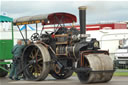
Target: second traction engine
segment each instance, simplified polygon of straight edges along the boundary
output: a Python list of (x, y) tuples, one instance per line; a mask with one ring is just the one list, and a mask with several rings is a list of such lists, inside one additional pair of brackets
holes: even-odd
[[(43, 80), (48, 76), (46, 75), (51, 74), (54, 78), (59, 79), (64, 79), (68, 78), (73, 74), (71, 73), (76, 72), (80, 81), (83, 83), (89, 83), (106, 82), (110, 80), (111, 80), (114, 71), (113, 68), (113, 63), (109, 55), (108, 51), (100, 50), (99, 43), (95, 38), (93, 38), (89, 41), (87, 41), (87, 38), (90, 36), (86, 34), (86, 28), (85, 30), (86, 24), (86, 8), (85, 6), (81, 6), (80, 8), (79, 6), (80, 26), (80, 31), (73, 27), (69, 29), (64, 27), (60, 27), (57, 31), (52, 33), (46, 32), (46, 34), (41, 34), (38, 38), (38, 42), (30, 45), (25, 48), (23, 54), (22, 63), (23, 61), (23, 67), (26, 66), (28, 67), (23, 71), (25, 76), (26, 77), (30, 80)], [(32, 38), (37, 38), (37, 36), (35, 37), (32, 36)]]

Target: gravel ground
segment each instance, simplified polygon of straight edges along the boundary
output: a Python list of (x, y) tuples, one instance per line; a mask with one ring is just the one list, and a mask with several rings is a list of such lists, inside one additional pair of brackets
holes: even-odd
[[(44, 81), (26, 81), (22, 80), (18, 81), (11, 80), (7, 78), (0, 78), (0, 85), (84, 85), (80, 83), (77, 77), (70, 77), (69, 79), (61, 80), (57, 80), (51, 77), (49, 77)], [(128, 85), (128, 77), (113, 77), (111, 81), (107, 83), (101, 83), (89, 84), (85, 84), (88, 85)]]

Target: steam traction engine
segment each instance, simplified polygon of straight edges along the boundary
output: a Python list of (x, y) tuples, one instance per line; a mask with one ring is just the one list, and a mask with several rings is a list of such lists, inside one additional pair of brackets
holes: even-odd
[[(34, 43), (35, 41), (37, 42), (27, 46), (24, 50), (22, 60), (23, 74), (30, 80), (43, 80), (48, 76), (46, 75), (51, 74), (54, 78), (59, 79), (64, 79), (68, 78), (73, 74), (71, 73), (76, 72), (80, 81), (83, 83), (88, 83), (105, 82), (109, 81), (112, 77), (114, 71), (113, 68), (113, 64), (108, 52), (109, 51), (98, 50), (100, 49), (99, 44), (99, 43), (96, 39), (92, 39), (89, 41), (87, 41), (88, 36), (86, 33), (85, 25), (86, 25), (85, 18), (86, 20), (85, 12), (86, 14), (86, 7), (82, 6), (80, 8), (79, 6), (80, 24), (80, 31), (73, 27), (69, 29), (68, 29), (63, 26), (61, 26), (58, 30), (51, 33), (47, 32), (44, 34), (40, 33), (40, 36), (36, 31), (31, 37), (31, 39)], [(57, 24), (57, 22), (61, 17), (60, 23), (58, 22), (60, 24), (72, 21), (72, 22), (77, 20), (74, 19), (76, 18), (74, 15), (65, 13), (56, 13), (46, 16), (48, 20), (43, 19), (41, 21), (43, 25), (50, 24)], [(34, 17), (29, 17), (25, 19), (21, 19), (21, 18), (15, 20), (14, 23), (16, 25), (21, 25), (25, 23), (29, 24), (40, 18), (41, 14), (40, 16), (33, 18)], [(59, 16), (64, 15), (64, 18)], [(27, 21), (32, 21), (30, 22), (25, 22)]]

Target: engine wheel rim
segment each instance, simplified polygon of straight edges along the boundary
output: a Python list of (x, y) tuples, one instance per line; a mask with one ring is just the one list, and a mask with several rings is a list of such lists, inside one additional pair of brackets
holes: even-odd
[(49, 72), (49, 67), (50, 65), (44, 62), (42, 50), (41, 52), (41, 49), (44, 49), (42, 48), (37, 47), (41, 45), (33, 45), (35, 44), (31, 45), (27, 47), (26, 48), (24, 51), (23, 55), (23, 59), (22, 59), (24, 63), (23, 62), (24, 68), (26, 64), (27, 65), (31, 62), (33, 63), (31, 64), (25, 69), (24, 73), (25, 75), (28, 79), (29, 80), (35, 80), (39, 81), (40, 80), (44, 80), (47, 76)]
[(36, 62), (32, 65), (30, 65), (28, 70), (33, 73), (31, 74), (36, 78), (38, 78), (40, 75), (42, 71), (43, 61), (43, 59), (40, 51), (38, 51), (40, 50), (36, 48), (30, 53), (29, 58), (30, 58)]

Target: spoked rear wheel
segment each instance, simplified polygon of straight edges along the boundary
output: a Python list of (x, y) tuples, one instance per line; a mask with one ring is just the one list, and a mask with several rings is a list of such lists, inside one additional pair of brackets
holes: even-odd
[(23, 62), (24, 67), (25, 66), (27, 65), (27, 67), (24, 71), (25, 77), (27, 77), (27, 79), (32, 80), (37, 80), (35, 81), (44, 80), (46, 78), (49, 72), (50, 63), (48, 63), (48, 60), (47, 62), (46, 58), (50, 58), (49, 52), (48, 52), (47, 48), (40, 44), (33, 44), (35, 45), (31, 45), (27, 47), (26, 48), (24, 51), (23, 56), (23, 60), (22, 58)]

